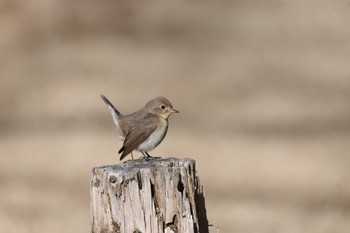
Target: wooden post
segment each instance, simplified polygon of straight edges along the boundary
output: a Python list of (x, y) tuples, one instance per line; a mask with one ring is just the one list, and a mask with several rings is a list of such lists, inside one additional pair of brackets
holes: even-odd
[(199, 183), (199, 179), (196, 174), (195, 165), (195, 161), (191, 159), (184, 159), (170, 158), (164, 159), (158, 158), (154, 158), (147, 160), (142, 158), (135, 160), (127, 161), (121, 164), (93, 168), (90, 191), (91, 197), (91, 233), (164, 233), (208, 233), (208, 223), (206, 213), (203, 188)]

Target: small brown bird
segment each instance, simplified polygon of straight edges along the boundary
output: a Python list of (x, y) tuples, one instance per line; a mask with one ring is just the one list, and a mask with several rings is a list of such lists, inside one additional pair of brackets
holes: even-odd
[(131, 114), (126, 115), (122, 115), (103, 94), (101, 97), (107, 105), (110, 112), (111, 112), (114, 123), (115, 124), (118, 136), (124, 141), (123, 145), (117, 153), (121, 154), (120, 161), (130, 153), (135, 150), (140, 151), (144, 157), (151, 157), (148, 153), (160, 144), (166, 135), (168, 127), (168, 119), (172, 113), (179, 113), (179, 111), (175, 110), (169, 100), (164, 97), (158, 97), (151, 100), (141, 109)]

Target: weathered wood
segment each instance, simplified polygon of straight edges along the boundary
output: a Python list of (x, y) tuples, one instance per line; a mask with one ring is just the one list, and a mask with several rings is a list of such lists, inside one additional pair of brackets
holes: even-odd
[(168, 233), (172, 232), (183, 233), (208, 233), (208, 224), (205, 207), (203, 187), (199, 183), (199, 179), (196, 174), (195, 165), (195, 161), (191, 159), (185, 159), (169, 158), (165, 159), (157, 158), (147, 160), (142, 159), (132, 160), (119, 165), (97, 167), (92, 170), (91, 189), (91, 233), (98, 233), (112, 232), (117, 233)]

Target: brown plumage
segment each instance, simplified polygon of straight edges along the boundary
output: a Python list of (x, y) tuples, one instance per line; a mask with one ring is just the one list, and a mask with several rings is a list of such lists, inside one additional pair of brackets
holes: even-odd
[(120, 160), (121, 160), (130, 153), (135, 150), (140, 151), (144, 157), (151, 157), (147, 152), (152, 150), (161, 143), (167, 133), (168, 125), (168, 119), (172, 113), (178, 113), (179, 111), (175, 110), (169, 100), (164, 97), (158, 97), (149, 101), (143, 108), (131, 114), (125, 115), (125, 116), (120, 113), (105, 96), (101, 95), (101, 97), (107, 105), (109, 110), (111, 113), (119, 136), (124, 142), (118, 153), (121, 154)]

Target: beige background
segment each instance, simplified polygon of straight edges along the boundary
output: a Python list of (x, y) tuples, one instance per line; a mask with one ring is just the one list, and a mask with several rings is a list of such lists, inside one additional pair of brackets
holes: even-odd
[(159, 95), (167, 96), (182, 113), (171, 117), (169, 132), (164, 142), (151, 154), (161, 156), (191, 157), (197, 161), (198, 172), (205, 187), (208, 216), (211, 223), (220, 227), (220, 232), (247, 233), (296, 233), (350, 232), (350, 1), (341, 0), (191, 1), (123, 1), (1, 0), (0, 5), (0, 107), (0, 224), (2, 232), (47, 232), (89, 232), (89, 183), (91, 167), (119, 163), (117, 153), (122, 144), (115, 134), (112, 121), (106, 107), (98, 95), (102, 93), (109, 97), (122, 113), (129, 113), (140, 108), (150, 99)]

